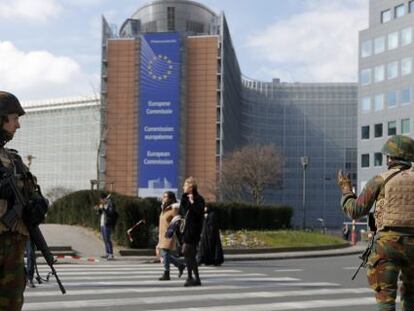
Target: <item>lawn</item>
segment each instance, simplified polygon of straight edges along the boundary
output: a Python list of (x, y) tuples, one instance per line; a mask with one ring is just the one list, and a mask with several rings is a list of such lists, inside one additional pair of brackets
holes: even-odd
[(326, 245), (343, 244), (345, 241), (340, 237), (327, 234), (323, 234), (318, 232), (310, 232), (291, 230), (265, 231), (250, 231), (243, 230), (239, 231), (225, 231), (221, 232), (223, 246), (231, 248), (234, 247), (250, 248), (265, 247), (279, 248), (294, 247), (306, 247)]

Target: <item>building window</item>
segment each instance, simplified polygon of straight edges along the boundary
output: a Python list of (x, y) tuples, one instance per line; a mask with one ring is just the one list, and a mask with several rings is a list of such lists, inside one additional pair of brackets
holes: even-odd
[(409, 11), (410, 13), (414, 12), (414, 0), (410, 0), (412, 1), (409, 1)]
[(398, 32), (394, 32), (389, 34), (388, 35), (388, 50), (390, 50), (398, 48), (399, 40), (398, 41), (399, 36)]
[(409, 104), (411, 101), (411, 92), (410, 88), (400, 89), (399, 99), (399, 103), (402, 104)]
[(384, 80), (384, 65), (379, 65), (381, 66), (376, 66), (374, 69), (374, 81), (376, 82), (380, 82)]
[(151, 21), (143, 24), (143, 28), (144, 32), (157, 32), (157, 21)]
[(409, 27), (401, 30), (401, 46), (404, 46), (412, 43), (412, 29), (413, 28)]
[(406, 5), (403, 4), (399, 5), (395, 7), (394, 8), (394, 17), (397, 18), (401, 17), (405, 15), (405, 6)]
[(387, 94), (387, 106), (390, 108), (395, 107), (397, 104), (397, 92), (394, 90), (389, 90)]
[(387, 79), (394, 79), (398, 77), (398, 61), (396, 61), (389, 63), (387, 66)]
[(369, 85), (371, 82), (371, 69), (365, 69), (361, 71), (360, 77), (360, 81), (361, 85)]
[(188, 32), (199, 33), (204, 33), (204, 24), (203, 24), (199, 22), (191, 21), (187, 21), (186, 24), (186, 28)]
[(410, 57), (405, 58), (401, 59), (401, 75), (404, 76), (410, 74), (411, 74), (412, 70), (412, 58)]
[(370, 163), (369, 165), (369, 154), (361, 154), (361, 167), (364, 168), (369, 167)]
[(385, 10), (381, 12), (381, 23), (386, 23), (390, 21), (392, 16), (391, 15), (391, 10), (389, 9), (387, 10)]
[(175, 29), (175, 7), (167, 7), (167, 26), (169, 31), (174, 31)]
[(410, 133), (410, 119), (402, 119), (401, 122), (401, 134), (406, 134)]
[(382, 166), (383, 160), (383, 154), (381, 153), (374, 153), (374, 166)]
[(371, 98), (369, 97), (363, 97), (361, 100), (361, 108), (362, 112), (369, 112), (371, 109)]
[(361, 49), (361, 57), (367, 57), (372, 55), (372, 42), (371, 40), (367, 40), (367, 41), (362, 42)]
[(374, 54), (379, 54), (385, 51), (385, 38), (386, 37), (382, 36), (374, 39)]
[(387, 131), (388, 136), (396, 135), (397, 133), (397, 126), (396, 121), (389, 121), (388, 124), (388, 133)]
[(374, 103), (374, 107), (375, 111), (379, 111), (383, 110), (384, 106), (384, 94), (379, 94), (375, 96)]
[(370, 137), (370, 126), (362, 126), (361, 129), (361, 139), (369, 139)]
[(383, 124), (381, 123), (379, 124), (375, 124), (374, 127), (374, 136), (375, 138), (382, 137), (383, 135)]

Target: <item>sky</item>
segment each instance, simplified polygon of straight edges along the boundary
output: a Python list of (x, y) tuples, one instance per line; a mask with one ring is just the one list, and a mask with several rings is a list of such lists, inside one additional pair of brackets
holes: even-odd
[[(223, 12), (226, 16), (242, 73), (249, 78), (266, 81), (278, 78), (287, 82), (357, 82), (358, 48), (358, 32), (368, 27), (368, 0), (198, 0), (217, 13)], [(101, 21), (103, 15), (113, 27), (117, 28), (141, 6), (150, 1), (143, 0), (0, 0), (0, 90), (6, 90), (15, 94), (22, 100), (34, 100), (98, 94), (100, 87), (101, 41)]]

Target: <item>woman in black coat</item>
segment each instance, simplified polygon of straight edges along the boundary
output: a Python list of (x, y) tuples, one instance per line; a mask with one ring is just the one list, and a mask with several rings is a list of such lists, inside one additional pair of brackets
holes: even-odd
[[(182, 238), (183, 242), (182, 249), (187, 268), (188, 276), (184, 286), (201, 286), (196, 258), (197, 248), (199, 242), (203, 224), (203, 214), (205, 203), (204, 198), (197, 192), (197, 183), (194, 177), (190, 177), (185, 180), (183, 188), (184, 192), (180, 202), (180, 212), (184, 217), (184, 222), (182, 232)], [(195, 277), (193, 279), (193, 272)]]
[(213, 265), (217, 266), (222, 264), (224, 262), (224, 258), (223, 253), (219, 230), (218, 221), (216, 213), (206, 206), (204, 210), (205, 211), (204, 218), (203, 228), (202, 230), (197, 259), (198, 264)]

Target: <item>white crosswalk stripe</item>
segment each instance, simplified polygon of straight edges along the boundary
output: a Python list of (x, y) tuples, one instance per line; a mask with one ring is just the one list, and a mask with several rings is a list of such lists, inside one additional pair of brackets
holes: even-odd
[[(57, 265), (56, 269), (67, 291), (67, 295), (60, 295), (57, 285), (52, 277), (48, 283), (41, 284), (34, 289), (26, 290), (23, 311), (48, 310), (62, 311), (67, 310), (97, 311), (102, 309), (109, 310), (118, 310), (197, 311), (228, 311), (233, 310), (248, 311), (252, 310), (261, 311), (323, 309), (327, 311), (334, 307), (363, 306), (376, 304), (369, 288), (343, 288), (340, 284), (325, 282), (304, 282), (297, 273), (305, 269), (282, 269), (269, 271), (269, 275), (265, 273), (254, 273), (226, 267), (200, 267), (200, 273), (202, 280), (202, 286), (189, 288), (183, 287), (185, 276), (181, 279), (177, 279), (177, 270), (172, 267), (171, 280), (166, 282), (157, 281), (162, 271), (162, 266), (151, 264), (128, 264), (120, 262), (111, 264), (99, 263), (92, 265), (88, 264), (72, 265)], [(42, 275), (49, 271), (46, 266), (39, 266), (39, 270)], [(289, 271), (295, 276), (290, 278)]]

